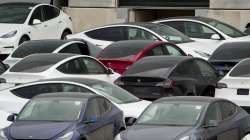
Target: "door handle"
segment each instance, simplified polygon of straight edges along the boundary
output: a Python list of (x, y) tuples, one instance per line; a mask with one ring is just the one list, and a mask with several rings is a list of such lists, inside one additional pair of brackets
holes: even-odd
[(48, 25), (44, 25), (44, 27), (48, 27)]

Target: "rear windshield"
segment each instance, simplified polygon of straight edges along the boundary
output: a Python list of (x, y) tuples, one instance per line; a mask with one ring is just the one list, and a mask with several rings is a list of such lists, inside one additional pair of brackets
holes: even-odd
[(250, 42), (243, 42), (241, 43), (227, 43), (222, 45), (214, 52), (210, 58), (210, 60), (238, 60), (250, 57)]
[(230, 72), (232, 73), (228, 74), (233, 77), (250, 77), (250, 69), (249, 71), (250, 65), (250, 60), (245, 60), (241, 62)]
[(12, 54), (11, 56), (14, 58), (23, 58), (29, 55), (39, 53), (51, 53), (59, 47), (61, 45), (54, 45), (46, 44), (46, 45), (43, 43), (38, 43), (26, 42), (28, 43), (24, 43), (17, 48)]
[(9, 71), (12, 72), (17, 72), (32, 73), (36, 73), (45, 71), (55, 64), (61, 60), (61, 59), (54, 57), (52, 58), (51, 59), (49, 55), (46, 59), (39, 57), (37, 54), (36, 57), (28, 57), (23, 59), (14, 65)]
[(130, 59), (137, 54), (142, 50), (143, 50), (144, 47), (148, 45), (144, 43), (140, 44), (141, 43), (130, 43), (132, 44), (124, 43), (114, 43), (110, 45), (102, 51), (101, 52), (99, 55), (100, 58), (116, 58), (125, 59), (129, 60)]

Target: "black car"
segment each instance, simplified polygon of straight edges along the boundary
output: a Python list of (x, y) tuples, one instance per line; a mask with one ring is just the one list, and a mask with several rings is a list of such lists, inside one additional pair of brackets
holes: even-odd
[(215, 50), (211, 57), (210, 57), (208, 61), (213, 65), (219, 74), (219, 75), (223, 76), (229, 72), (237, 63), (246, 58), (249, 58), (250, 56), (250, 42), (229, 42), (223, 44)]
[(209, 63), (202, 59), (198, 58), (183, 56), (174, 57), (172, 56), (154, 56), (150, 57), (146, 57), (140, 60), (130, 67), (125, 73), (125, 74), (116, 80), (115, 83), (130, 92), (136, 96), (140, 98), (151, 100), (160, 98), (166, 96), (177, 96), (186, 95), (190, 96), (194, 95), (207, 96), (213, 96), (215, 87), (218, 77), (216, 74), (215, 70)]
[[(250, 129), (250, 117), (248, 113), (240, 107), (229, 101), (228, 100), (211, 98), (209, 97), (169, 97), (160, 99), (152, 103), (144, 112), (139, 118), (134, 125), (129, 128), (118, 135), (114, 140), (241, 140), (244, 136), (248, 134)], [(133, 124), (134, 120), (130, 120), (131, 124)]]
[(35, 97), (26, 104), (22, 110), (17, 116), (13, 115), (9, 116), (8, 120), (13, 122), (10, 126), (0, 132), (0, 139), (3, 140), (7, 139), (12, 140), (26, 140), (24, 139), (37, 140), (39, 139), (48, 140), (112, 140), (120, 131), (120, 130), (125, 128), (123, 117), (123, 112), (119, 109), (107, 99), (101, 96), (85, 93), (73, 93), (67, 92), (65, 93), (52, 93), (39, 95)]

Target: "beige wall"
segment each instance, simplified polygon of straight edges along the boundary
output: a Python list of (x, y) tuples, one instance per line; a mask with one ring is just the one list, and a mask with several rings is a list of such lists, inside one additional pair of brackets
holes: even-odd
[(217, 9), (250, 9), (250, 0), (210, 0), (210, 8)]
[(124, 22), (127, 20), (122, 17), (118, 16), (119, 11), (115, 8), (64, 8), (64, 11), (69, 15), (72, 17), (74, 30), (76, 33), (84, 30), (98, 26), (115, 23)]
[(69, 6), (72, 7), (116, 7), (116, 0), (69, 0)]

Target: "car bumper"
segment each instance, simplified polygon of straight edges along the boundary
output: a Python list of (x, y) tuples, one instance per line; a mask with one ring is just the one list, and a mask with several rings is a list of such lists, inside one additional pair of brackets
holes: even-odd
[(0, 38), (0, 54), (10, 54), (12, 52), (14, 48), (18, 46), (18, 39), (16, 38), (8, 38), (6, 39)]
[(223, 88), (221, 89), (216, 89), (215, 92), (215, 98), (221, 98), (229, 100), (240, 106), (250, 107), (250, 94), (248, 95), (237, 95), (237, 89)]

